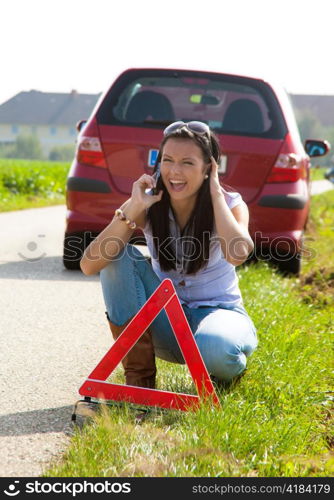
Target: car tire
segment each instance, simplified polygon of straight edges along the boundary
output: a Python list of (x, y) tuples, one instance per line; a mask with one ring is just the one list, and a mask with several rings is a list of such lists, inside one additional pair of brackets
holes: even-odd
[(65, 233), (64, 237), (63, 252), (63, 263), (65, 268), (69, 270), (80, 270), (80, 261), (82, 257), (83, 253), (85, 249), (96, 236), (89, 232), (83, 233)]
[(278, 269), (282, 274), (287, 275), (294, 275), (298, 276), (300, 274), (302, 265), (302, 257), (300, 253), (297, 254), (293, 255), (291, 255), (287, 260), (283, 261), (281, 261), (274, 259)]
[(283, 274), (284, 276), (291, 275), (297, 276), (300, 275), (302, 267), (302, 261), (304, 242), (304, 232), (306, 227), (307, 219), (299, 242), (299, 251), (293, 254), (289, 254), (283, 257), (278, 255), (277, 253), (271, 254), (271, 262), (275, 265), (279, 272)]

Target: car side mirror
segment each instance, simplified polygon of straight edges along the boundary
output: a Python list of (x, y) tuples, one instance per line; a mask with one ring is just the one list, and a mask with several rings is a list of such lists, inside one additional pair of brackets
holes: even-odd
[(77, 131), (80, 132), (81, 130), (87, 122), (87, 120), (81, 120), (77, 122), (76, 127)]
[(306, 153), (311, 157), (317, 157), (326, 155), (330, 150), (331, 146), (329, 142), (325, 140), (306, 140), (304, 146)]

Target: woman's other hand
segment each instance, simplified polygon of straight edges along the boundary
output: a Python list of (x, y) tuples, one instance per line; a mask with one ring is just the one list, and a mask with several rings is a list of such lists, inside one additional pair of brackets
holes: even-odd
[(222, 195), (222, 186), (220, 185), (218, 173), (218, 165), (214, 158), (212, 156), (211, 158), (211, 162), (210, 181), (210, 191), (212, 199), (213, 200), (217, 197)]

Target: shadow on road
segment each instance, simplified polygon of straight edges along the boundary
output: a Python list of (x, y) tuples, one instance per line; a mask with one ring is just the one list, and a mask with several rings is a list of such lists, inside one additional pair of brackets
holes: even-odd
[(0, 436), (14, 436), (34, 434), (47, 433), (64, 432), (67, 434), (71, 434), (71, 418), (74, 406), (63, 406), (63, 407), (43, 409), (25, 412), (19, 412), (0, 416)]
[(4, 263), (0, 264), (0, 279), (15, 279), (32, 280), (81, 281), (99, 281), (99, 275), (87, 276), (82, 273), (81, 270), (73, 271), (65, 269), (62, 261), (62, 257), (58, 256), (51, 256), (49, 257), (44, 257), (39, 260), (33, 262), (25, 260)]

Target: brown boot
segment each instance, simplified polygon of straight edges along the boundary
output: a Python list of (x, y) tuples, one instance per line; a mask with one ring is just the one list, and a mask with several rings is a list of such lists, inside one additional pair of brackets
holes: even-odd
[[(155, 388), (156, 368), (154, 350), (150, 332), (147, 330), (133, 347), (122, 361), (126, 381), (126, 385), (130, 385), (151, 388)], [(118, 326), (114, 324), (109, 320), (108, 321), (114, 340), (116, 340), (130, 321), (130, 318), (124, 325)]]

